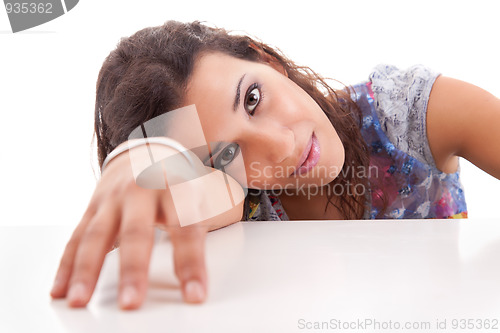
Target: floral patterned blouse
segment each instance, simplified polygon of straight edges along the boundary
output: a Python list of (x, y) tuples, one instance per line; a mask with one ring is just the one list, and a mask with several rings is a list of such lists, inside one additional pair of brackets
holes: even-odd
[[(369, 171), (370, 188), (367, 198), (367, 204), (364, 214), (365, 219), (382, 218), (387, 219), (467, 218), (467, 209), (463, 189), (459, 179), (460, 169), (456, 173), (448, 174), (437, 169), (429, 147), (426, 131), (426, 111), (432, 85), (439, 74), (421, 65), (414, 66), (406, 70), (401, 70), (393, 66), (379, 64), (369, 76), (369, 81), (358, 84), (352, 87), (354, 91), (352, 97), (360, 108), (362, 115), (361, 133), (370, 150), (370, 164)], [(258, 221), (290, 220), (280, 202), (279, 198), (266, 191), (254, 192), (250, 190), (245, 202), (244, 220)]]

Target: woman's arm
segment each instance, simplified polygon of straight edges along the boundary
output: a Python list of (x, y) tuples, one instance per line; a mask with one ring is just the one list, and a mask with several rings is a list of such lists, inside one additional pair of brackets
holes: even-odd
[(441, 76), (436, 79), (431, 92), (427, 110), (427, 134), (430, 147), (437, 167), (444, 172), (452, 172), (456, 171), (458, 155), (466, 159), (494, 177), (500, 179), (500, 99), (480, 88), (465, 82)]
[[(128, 150), (111, 161), (99, 181), (87, 209), (67, 245), (63, 254), (51, 294), (55, 298), (67, 297), (69, 305), (73, 307), (82, 307), (88, 303), (93, 292), (106, 254), (119, 239), (120, 246), (120, 306), (124, 309), (135, 309), (141, 305), (145, 297), (148, 281), (148, 269), (154, 238), (154, 226), (160, 226), (170, 233), (173, 248), (175, 272), (181, 283), (185, 302), (204, 302), (207, 282), (204, 254), (204, 242), (207, 231), (217, 229), (240, 220), (243, 212), (243, 194), (239, 192), (241, 200), (236, 200), (236, 206), (224, 213), (191, 225), (181, 227), (169, 191), (141, 188), (135, 182)], [(213, 196), (213, 188), (221, 187), (211, 179), (197, 183), (186, 189), (194, 193), (189, 197), (192, 209), (203, 207), (205, 196)], [(233, 178), (227, 177), (228, 181), (236, 189), (239, 185)], [(145, 145), (132, 150), (147, 149)], [(160, 146), (152, 149), (167, 149)]]

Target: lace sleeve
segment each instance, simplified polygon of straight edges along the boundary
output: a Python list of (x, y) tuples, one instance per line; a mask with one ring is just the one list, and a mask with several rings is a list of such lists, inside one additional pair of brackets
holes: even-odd
[(396, 67), (388, 65), (378, 65), (370, 76), (375, 103), (376, 110), (381, 126), (389, 140), (399, 149), (421, 161), (435, 167), (435, 162), (432, 156), (427, 137), (426, 126), (426, 114), (429, 97), (433, 84), (439, 74), (421, 65), (417, 65), (405, 70), (401, 70)]

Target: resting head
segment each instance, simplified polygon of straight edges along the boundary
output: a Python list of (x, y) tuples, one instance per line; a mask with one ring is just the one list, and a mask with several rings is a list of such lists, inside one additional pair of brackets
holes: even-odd
[[(198, 22), (186, 23), (168, 21), (162, 26), (146, 28), (121, 41), (106, 59), (100, 71), (97, 86), (95, 120), (99, 165), (117, 145), (127, 140), (130, 134), (143, 124), (169, 112), (194, 105), (210, 154), (207, 163), (231, 174), (247, 187), (254, 189), (273, 190), (314, 186), (326, 186), (341, 182), (351, 186), (363, 180), (349, 179), (350, 175), (339, 176), (346, 165), (367, 165), (366, 148), (359, 133), (357, 120), (353, 113), (356, 108), (347, 90), (333, 91), (320, 76), (306, 67), (300, 67), (273, 48), (247, 36), (235, 35), (223, 29), (209, 27)], [(188, 142), (190, 136), (197, 135), (183, 121), (166, 125), (171, 131), (184, 134)]]

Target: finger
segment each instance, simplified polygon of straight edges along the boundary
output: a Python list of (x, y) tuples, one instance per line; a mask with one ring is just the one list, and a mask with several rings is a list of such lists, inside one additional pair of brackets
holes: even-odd
[(106, 254), (111, 247), (117, 234), (120, 220), (118, 205), (112, 201), (108, 201), (108, 203), (100, 207), (95, 215), (89, 222), (81, 237), (76, 253), (67, 296), (68, 304), (73, 307), (81, 307), (87, 304), (93, 292)]
[(56, 298), (62, 298), (66, 296), (69, 282), (71, 275), (74, 261), (77, 250), (80, 243), (80, 239), (88, 224), (96, 212), (95, 206), (90, 203), (70, 239), (67, 243), (58, 268), (51, 292), (51, 297)]
[(205, 238), (208, 230), (207, 227), (197, 224), (188, 226), (169, 228), (173, 246), (175, 272), (181, 283), (181, 287), (183, 292), (184, 301), (190, 303), (202, 303), (206, 298), (207, 282), (207, 278), (205, 262)]
[(120, 285), (119, 302), (122, 309), (134, 309), (139, 307), (142, 303), (146, 294), (148, 283), (148, 275), (149, 265), (154, 239), (154, 230), (157, 207), (157, 201), (151, 190), (146, 189), (142, 189), (133, 196), (129, 196), (127, 202), (124, 203), (122, 225), (120, 229)]

